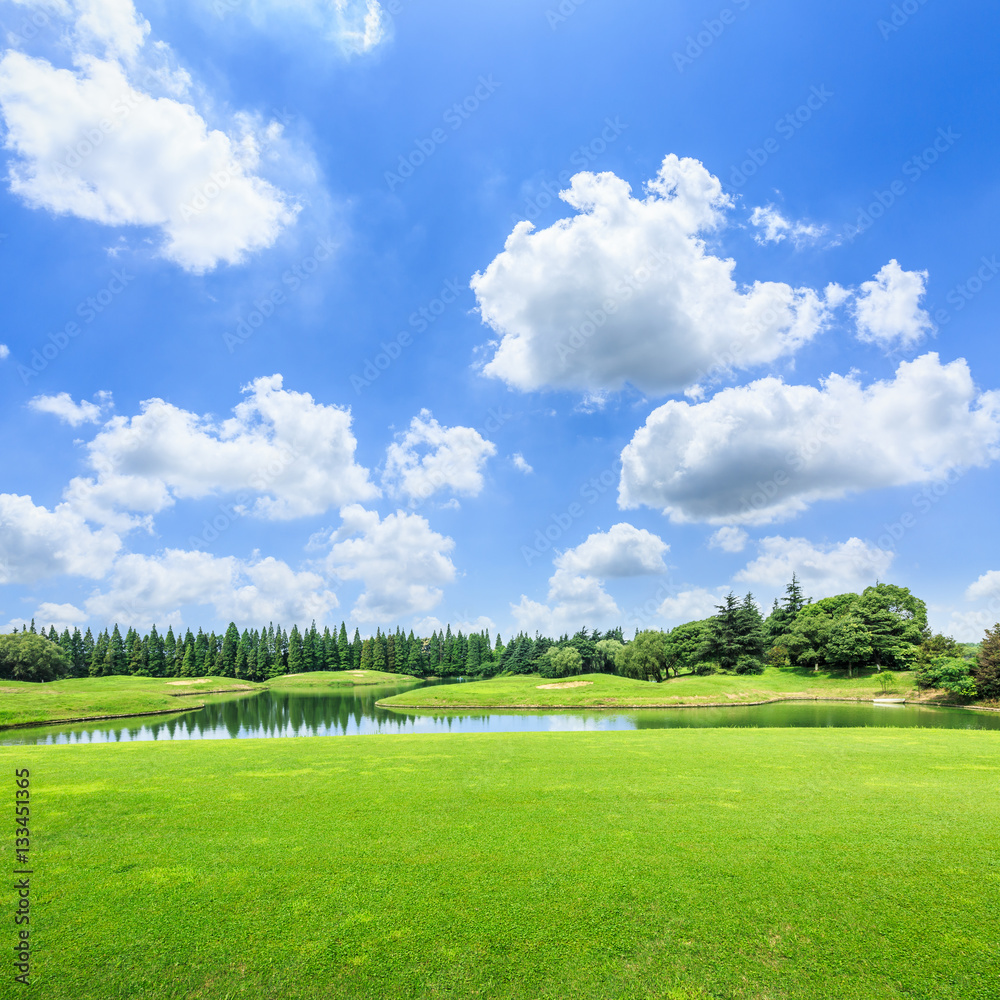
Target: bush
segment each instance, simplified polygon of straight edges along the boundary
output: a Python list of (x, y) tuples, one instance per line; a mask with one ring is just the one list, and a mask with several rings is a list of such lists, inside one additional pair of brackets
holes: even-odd
[(933, 657), (929, 662), (922, 663), (916, 673), (916, 681), (921, 688), (935, 688), (944, 690), (959, 697), (974, 698), (977, 693), (977, 684), (967, 661), (953, 656), (942, 655)]
[(70, 669), (69, 661), (61, 648), (42, 636), (34, 633), (14, 633), (0, 636), (0, 679), (8, 680), (42, 682), (54, 680), (67, 675)]
[(765, 666), (762, 660), (757, 657), (748, 655), (740, 655), (737, 660), (734, 669), (735, 673), (741, 675), (760, 674), (764, 673)]

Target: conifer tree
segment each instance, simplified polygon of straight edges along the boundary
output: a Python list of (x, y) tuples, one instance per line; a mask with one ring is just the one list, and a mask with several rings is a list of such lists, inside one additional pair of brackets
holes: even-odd
[(386, 650), (384, 638), (381, 633), (380, 629), (377, 629), (376, 635), (373, 641), (372, 650), (372, 664), (370, 669), (381, 672), (386, 672)]
[(361, 661), (363, 649), (363, 643), (358, 628), (356, 628), (352, 642), (351, 669), (357, 670), (361, 668)]
[(293, 624), (289, 637), (288, 664), (288, 674), (297, 674), (303, 672), (304, 668), (303, 648), (302, 639), (297, 626)]
[(224, 636), (220, 652), (221, 659), (219, 668), (220, 676), (235, 677), (237, 647), (240, 641), (240, 634), (235, 624), (230, 621)]
[(149, 675), (153, 677), (165, 677), (166, 669), (164, 642), (158, 633), (154, 622), (151, 628), (148, 645), (148, 659)]
[(177, 649), (177, 642), (173, 632), (172, 626), (168, 626), (168, 630), (164, 640), (165, 668), (165, 676), (178, 676), (179, 672), (179, 663)]
[(352, 652), (345, 623), (342, 620), (338, 634), (337, 641), (340, 669), (348, 670), (352, 668)]
[(105, 673), (106, 660), (109, 641), (109, 636), (106, 628), (98, 636), (88, 668), (89, 676), (103, 676)]
[(110, 637), (105, 658), (105, 667), (104, 672), (105, 676), (118, 675), (124, 675), (127, 671), (127, 658), (123, 640), (116, 622)]
[(185, 677), (197, 677), (194, 645), (192, 642), (190, 645), (186, 645), (184, 653), (180, 672), (180, 676)]
[(373, 650), (374, 642), (372, 638), (367, 638), (362, 643), (360, 662), (359, 669), (364, 670), (373, 670)]

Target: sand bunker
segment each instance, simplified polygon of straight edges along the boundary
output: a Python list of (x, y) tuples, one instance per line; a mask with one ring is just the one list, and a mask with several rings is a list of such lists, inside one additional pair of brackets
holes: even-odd
[(185, 680), (166, 682), (170, 685), (177, 686), (186, 686), (206, 683), (210, 680), (206, 678), (205, 679), (189, 680)]
[(595, 682), (581, 681), (574, 682), (570, 682), (549, 684), (535, 686), (539, 689), (561, 689), (574, 688), (592, 685)]

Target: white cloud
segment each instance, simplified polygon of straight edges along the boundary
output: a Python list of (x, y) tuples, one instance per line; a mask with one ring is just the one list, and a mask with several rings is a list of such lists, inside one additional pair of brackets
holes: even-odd
[(0, 493), (0, 584), (30, 584), (47, 577), (66, 574), (98, 579), (105, 575), (121, 545), (119, 536), (109, 529), (91, 530), (81, 515), (64, 502), (52, 510), (33, 504), (31, 497)]
[(515, 453), (512, 460), (515, 468), (519, 471), (526, 475), (532, 474), (534, 471), (533, 467), (526, 461), (521, 453)]
[(555, 561), (556, 568), (570, 574), (603, 578), (621, 578), (663, 573), (667, 568), (662, 557), (670, 547), (657, 536), (644, 529), (639, 529), (628, 523), (618, 523), (607, 532), (592, 533), (583, 543), (559, 555)]
[(729, 588), (721, 587), (713, 591), (698, 587), (680, 592), (666, 598), (657, 610), (657, 615), (670, 625), (682, 624), (692, 621), (700, 621), (713, 616), (717, 613), (717, 607), (723, 603)]
[(230, 557), (218, 557), (206, 552), (169, 549), (157, 555), (128, 554), (119, 559), (113, 568), (111, 588), (107, 592), (95, 594), (86, 601), (87, 611), (94, 619), (146, 628), (152, 624), (180, 620), (180, 612), (184, 607), (209, 606), (222, 620), (231, 619), (243, 626), (259, 626), (269, 621), (307, 624), (314, 618), (320, 620), (338, 604), (336, 597), (325, 585), (324, 578), (313, 572), (295, 572), (286, 564), (270, 557), (248, 561)]
[[(282, 230), (293, 222), (298, 209), (290, 198), (258, 174), (264, 147), (276, 152), (281, 142), (280, 125), (256, 123), (250, 115), (237, 115), (226, 131), (211, 127), (193, 105), (187, 73), (172, 67), (169, 49), (161, 43), (145, 44), (149, 24), (140, 18), (129, 0), (77, 0), (72, 33), (67, 33), (74, 69), (58, 68), (46, 60), (9, 49), (0, 60), (0, 108), (7, 130), (5, 145), (14, 155), (8, 172), (9, 188), (29, 205), (111, 226), (133, 225), (159, 228), (163, 237), (160, 254), (191, 272), (202, 273), (222, 263), (238, 264), (250, 252), (271, 246)], [(142, 76), (144, 90), (132, 82)]]
[(885, 577), (891, 567), (895, 554), (854, 537), (837, 544), (815, 544), (804, 538), (787, 538), (776, 536), (762, 539), (757, 543), (758, 557), (736, 575), (734, 580), (780, 589), (786, 585), (794, 573), (814, 600), (842, 593), (862, 591)]
[(934, 327), (929, 315), (919, 304), (926, 291), (927, 271), (905, 271), (894, 258), (879, 271), (874, 280), (863, 283), (853, 306), (857, 327), (857, 337), (863, 342), (877, 344), (885, 349), (914, 347)]
[(577, 575), (567, 570), (557, 569), (549, 581), (547, 604), (536, 602), (523, 595), (519, 604), (510, 607), (519, 629), (531, 634), (538, 632), (551, 636), (574, 633), (582, 627), (598, 626), (620, 619), (620, 611), (615, 601), (604, 589), (600, 581), (593, 576)]
[(987, 465), (1000, 455), (1000, 392), (978, 392), (963, 358), (942, 366), (937, 354), (930, 353), (898, 366), (895, 379), (863, 387), (857, 377), (832, 375), (819, 388), (787, 385), (775, 378), (766, 378), (742, 387), (725, 389), (701, 404), (673, 400), (654, 410), (623, 452), (619, 504), (624, 508), (645, 505), (662, 509), (674, 522), (766, 523), (791, 516), (819, 499), (837, 499), (853, 492), (932, 481), (956, 470)]
[(52, 626), (60, 633), (67, 628), (71, 631), (87, 619), (87, 614), (71, 604), (57, 604), (49, 602), (44, 602), (38, 607), (33, 616), (38, 627), (47, 630)]
[(985, 631), (994, 628), (1000, 621), (1000, 600), (995, 599), (985, 608), (980, 610), (964, 612), (956, 611), (952, 613), (948, 622), (944, 629), (945, 634), (950, 635), (959, 642), (977, 643), (983, 640)]
[(745, 530), (731, 526), (726, 526), (717, 530), (709, 539), (709, 547), (732, 553), (742, 552), (746, 546), (749, 536)]
[(969, 586), (965, 593), (965, 598), (970, 601), (983, 600), (995, 597), (1000, 597), (1000, 571), (990, 571), (980, 576), (978, 580)]
[(444, 632), (449, 624), (453, 633), (461, 632), (465, 635), (487, 631), (491, 632), (495, 638), (497, 628), (496, 623), (490, 618), (486, 616), (480, 616), (474, 620), (463, 620), (443, 622), (435, 616), (429, 616), (416, 622), (414, 626), (415, 632), (418, 636), (426, 637), (437, 631)]
[(28, 406), (37, 412), (53, 414), (60, 420), (74, 427), (87, 423), (99, 423), (101, 416), (101, 407), (90, 402), (86, 401), (75, 402), (66, 391), (53, 396), (39, 395), (29, 401)]
[(9, 347), (5, 344), (0, 344), (0, 361), (4, 360), (9, 357), (10, 352)]
[(266, 519), (279, 520), (324, 513), (329, 507), (378, 496), (378, 490), (369, 480), (368, 470), (355, 463), (356, 442), (349, 408), (316, 403), (310, 394), (284, 390), (282, 375), (259, 378), (243, 389), (247, 397), (234, 408), (234, 417), (221, 421), (191, 413), (157, 398), (143, 402), (139, 416), (111, 418), (88, 445), (89, 460), (97, 479), (73, 479), (65, 496), (91, 519), (111, 520), (118, 509), (154, 513), (173, 504), (175, 499), (198, 498), (221, 493), (246, 494), (238, 506)]
[(530, 222), (517, 223), (503, 250), (471, 283), (483, 318), (502, 338), (484, 372), (520, 389), (566, 388), (599, 394), (631, 383), (645, 391), (661, 393), (683, 389), (713, 370), (750, 367), (794, 352), (828, 324), (831, 302), (810, 288), (795, 289), (779, 281), (740, 286), (732, 279), (736, 262), (709, 254), (701, 236), (723, 225), (730, 202), (719, 182), (698, 160), (668, 155), (642, 198), (632, 197), (630, 185), (613, 174), (578, 173), (560, 196), (579, 213), (536, 233)]
[(487, 459), (496, 453), (496, 446), (482, 437), (476, 430), (466, 427), (442, 427), (427, 408), (411, 421), (410, 428), (388, 447), (384, 480), (395, 494), (405, 494), (415, 501), (426, 499), (438, 490), (447, 490), (466, 496), (476, 496), (482, 491), (484, 484), (482, 469)]
[(779, 243), (789, 236), (797, 246), (817, 241), (827, 232), (827, 227), (799, 222), (789, 222), (772, 204), (765, 207), (754, 207), (751, 217), (751, 224), (762, 231), (754, 236), (759, 246), (770, 242)]
[(341, 509), (343, 524), (331, 537), (333, 545), (326, 563), (328, 570), (347, 580), (361, 580), (365, 588), (350, 614), (359, 622), (388, 622), (414, 614), (430, 612), (444, 596), (439, 587), (455, 579), (455, 568), (448, 554), (454, 549), (454, 541), (431, 530), (428, 522), (419, 515), (398, 511), (381, 521), (378, 514), (355, 504)]
[(389, 38), (391, 22), (378, 0), (247, 0), (252, 21), (259, 26), (282, 26), (292, 16), (317, 31), (321, 37), (334, 42), (345, 55), (364, 55), (375, 49)]

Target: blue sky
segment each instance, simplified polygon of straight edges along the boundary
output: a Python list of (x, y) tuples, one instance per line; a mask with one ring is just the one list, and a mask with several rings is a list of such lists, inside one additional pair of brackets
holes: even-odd
[(666, 627), (707, 614), (730, 587), (768, 604), (795, 570), (815, 598), (888, 579), (926, 598), (934, 627), (973, 641), (1000, 616), (1000, 568), (995, 511), (1000, 451), (1000, 384), (995, 319), (1000, 295), (995, 50), (1000, 10), (978, 2), (848, 0), (829, 9), (782, 2), (678, 3), (524, 0), (480, 4), (309, 0), (1, 0), (0, 113), (4, 128), (0, 427), (6, 450), (0, 500), (0, 621), (90, 625), (336, 623), (431, 630), (441, 624), (556, 633), (581, 627)]

